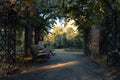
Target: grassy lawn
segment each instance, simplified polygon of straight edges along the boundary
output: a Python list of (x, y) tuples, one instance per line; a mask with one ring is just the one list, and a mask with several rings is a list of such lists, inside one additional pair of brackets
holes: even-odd
[(81, 49), (71, 48), (68, 48), (64, 49), (64, 51), (71, 52), (80, 52), (84, 50)]

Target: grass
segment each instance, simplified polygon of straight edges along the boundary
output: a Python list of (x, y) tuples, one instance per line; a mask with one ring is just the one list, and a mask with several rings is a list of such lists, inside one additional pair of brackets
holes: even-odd
[(64, 49), (64, 51), (71, 52), (79, 52), (83, 50), (81, 49), (71, 48), (68, 48)]

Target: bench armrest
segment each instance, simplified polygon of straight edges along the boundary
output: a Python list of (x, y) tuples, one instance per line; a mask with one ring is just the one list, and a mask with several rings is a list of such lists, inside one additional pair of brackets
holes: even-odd
[(38, 54), (37, 55), (37, 56), (48, 55), (48, 53), (40, 53)]

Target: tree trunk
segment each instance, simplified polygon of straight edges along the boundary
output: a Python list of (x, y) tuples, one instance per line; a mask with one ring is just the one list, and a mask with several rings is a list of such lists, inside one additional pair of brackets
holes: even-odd
[(30, 26), (25, 27), (25, 45), (24, 49), (25, 55), (24, 54), (25, 57), (29, 56), (30, 50), (30, 46), (31, 46), (33, 42), (32, 40), (33, 36), (32, 38), (32, 33), (33, 29), (32, 31), (32, 25), (28, 25)]
[(35, 28), (34, 30), (35, 34), (34, 39), (34, 44), (37, 45), (39, 40), (40, 33), (38, 28)]
[(90, 29), (89, 28), (85, 28), (84, 30), (83, 28), (83, 50), (85, 54), (85, 55), (89, 55), (90, 54), (89, 49), (90, 36)]

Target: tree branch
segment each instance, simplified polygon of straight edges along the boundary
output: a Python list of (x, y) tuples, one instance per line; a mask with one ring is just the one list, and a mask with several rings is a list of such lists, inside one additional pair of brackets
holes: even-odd
[(102, 1), (106, 3), (106, 4), (113, 13), (114, 11), (114, 10), (108, 1), (104, 0)]

